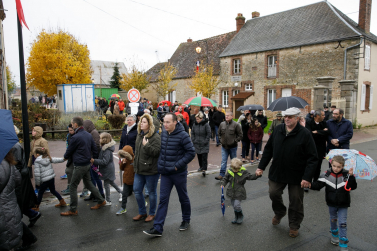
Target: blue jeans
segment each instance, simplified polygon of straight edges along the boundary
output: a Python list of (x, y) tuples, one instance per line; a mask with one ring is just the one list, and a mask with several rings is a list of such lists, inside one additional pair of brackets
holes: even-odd
[(157, 191), (156, 193), (159, 176), (159, 174), (151, 175), (145, 175), (135, 174), (133, 188), (136, 200), (137, 200), (140, 215), (144, 215), (147, 214), (145, 204), (145, 200), (143, 195), (143, 191), (145, 184), (147, 188), (149, 193), (149, 200), (150, 204), (149, 215), (155, 215), (157, 204)]
[(163, 232), (163, 228), (165, 220), (167, 213), (170, 196), (173, 185), (176, 188), (181, 206), (182, 214), (182, 220), (190, 223), (191, 211), (191, 207), (190, 202), (187, 191), (187, 171), (179, 173), (170, 175), (161, 175), (160, 190), (160, 200), (157, 213), (154, 222), (154, 228), (161, 233)]
[(339, 225), (339, 238), (347, 238), (347, 212), (348, 208), (341, 208), (333, 207), (329, 206), (330, 222), (331, 230), (337, 230)]
[(230, 159), (236, 158), (237, 156), (237, 147), (232, 148), (228, 149), (225, 149), (223, 146), (222, 149), (222, 159), (220, 172), (220, 176), (224, 177), (225, 175), (226, 170), (227, 166), (227, 161), (229, 155), (230, 157)]
[(103, 198), (104, 196), (105, 198), (104, 194), (102, 182), (100, 179), (98, 174), (90, 168), (91, 181), (96, 188), (96, 184), (97, 186), (99, 191)]
[(249, 155), (250, 145), (250, 141), (246, 141), (242, 140), (242, 158), (244, 158), (248, 156)]
[(221, 144), (220, 143), (218, 135), (218, 132), (219, 126), (216, 126), (215, 124), (215, 132), (217, 145)]
[(40, 188), (38, 192), (37, 205), (39, 205), (41, 203), (43, 195), (47, 188), (49, 188), (51, 193), (56, 196), (59, 201), (63, 198), (61, 196), (55, 189), (55, 185), (54, 178), (51, 178), (53, 179), (43, 182), (40, 186)]
[(251, 153), (251, 160), (254, 160), (254, 151), (256, 152), (255, 154), (258, 159), (259, 154), (259, 150), (261, 143), (255, 143), (257, 144), (251, 143), (252, 148)]

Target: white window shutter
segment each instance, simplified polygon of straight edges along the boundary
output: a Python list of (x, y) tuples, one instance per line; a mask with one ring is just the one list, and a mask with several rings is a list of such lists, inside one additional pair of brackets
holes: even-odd
[(365, 65), (364, 69), (369, 70), (370, 70), (370, 55), (371, 49), (370, 45), (366, 45), (365, 50)]
[(369, 110), (373, 109), (372, 108), (373, 100), (373, 87), (371, 84), (370, 89), (370, 95)]
[(366, 92), (366, 85), (364, 84), (362, 84), (361, 100), (360, 101), (360, 110), (363, 110), (361, 111), (365, 110), (365, 106)]

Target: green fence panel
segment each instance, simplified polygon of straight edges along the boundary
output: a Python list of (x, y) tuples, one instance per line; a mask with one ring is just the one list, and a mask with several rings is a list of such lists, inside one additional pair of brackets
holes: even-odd
[(116, 88), (95, 88), (95, 95), (101, 97), (103, 97), (107, 99), (113, 94), (118, 94), (118, 89)]
[(101, 97), (101, 89), (99, 88), (95, 88), (95, 96), (100, 97)]

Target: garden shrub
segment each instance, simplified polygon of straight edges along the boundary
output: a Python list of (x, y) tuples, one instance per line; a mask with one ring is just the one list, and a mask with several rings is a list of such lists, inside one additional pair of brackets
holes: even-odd
[(108, 118), (108, 120), (110, 124), (113, 127), (111, 128), (118, 129), (122, 129), (124, 125), (125, 120), (125, 116), (121, 115), (109, 115)]

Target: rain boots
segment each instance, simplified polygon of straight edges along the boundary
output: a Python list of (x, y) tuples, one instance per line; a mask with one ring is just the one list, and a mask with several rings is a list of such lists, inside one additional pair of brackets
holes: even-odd
[(349, 242), (347, 238), (342, 237), (342, 238), (339, 239), (339, 246), (341, 251), (348, 251), (348, 242)]
[(244, 218), (242, 211), (243, 210), (237, 212), (238, 214), (238, 218), (236, 222), (237, 224), (241, 224), (243, 221), (243, 216)]
[(331, 243), (334, 245), (339, 245), (339, 238), (338, 229), (334, 229), (336, 230), (330, 230), (331, 236)]
[(234, 211), (235, 215), (235, 217), (231, 223), (234, 224), (236, 224), (238, 220), (238, 212), (236, 211)]
[(63, 207), (67, 206), (67, 205), (63, 198), (60, 200), (59, 199), (59, 204), (56, 204), (55, 207)]

